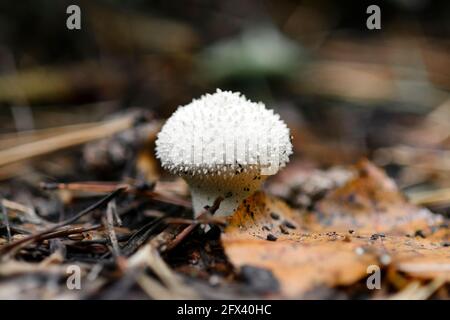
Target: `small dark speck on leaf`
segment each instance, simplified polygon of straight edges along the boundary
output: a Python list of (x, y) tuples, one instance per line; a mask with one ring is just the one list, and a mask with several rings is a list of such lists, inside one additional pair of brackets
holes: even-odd
[(281, 225), (279, 226), (282, 233), (285, 234), (289, 234), (288, 230), (287, 229), (284, 225)]
[(380, 238), (384, 238), (385, 236), (385, 234), (381, 233), (374, 233), (376, 234), (372, 234), (370, 238), (370, 240), (376, 240)]
[(296, 229), (296, 226), (291, 222), (287, 220), (284, 220), (283, 224), (288, 228), (292, 229)]
[(277, 213), (273, 212), (271, 213), (270, 214), (271, 218), (275, 220), (278, 220), (280, 217)]
[(151, 182), (146, 182), (142, 181), (137, 183), (136, 188), (139, 191), (152, 191), (154, 188), (156, 184), (157, 183)]
[(416, 230), (414, 234), (415, 238), (416, 237), (426, 238), (426, 236), (423, 231), (419, 229), (420, 230)]
[(250, 288), (256, 292), (261, 294), (273, 292), (277, 292), (279, 290), (280, 286), (278, 281), (271, 271), (267, 269), (252, 266), (248, 265), (245, 265), (241, 267), (240, 275), (245, 282), (249, 284)]
[(356, 199), (356, 195), (353, 193), (351, 193), (348, 197), (347, 201), (351, 203), (354, 203)]
[(363, 168), (363, 170), (362, 168), (359, 172), (360, 177), (361, 177), (363, 178), (368, 176), (368, 174), (367, 170)]

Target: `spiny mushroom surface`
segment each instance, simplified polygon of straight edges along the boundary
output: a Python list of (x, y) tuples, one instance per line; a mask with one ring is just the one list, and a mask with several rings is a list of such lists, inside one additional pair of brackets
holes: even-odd
[(274, 174), (289, 161), (289, 155), (293, 153), (289, 129), (280, 117), (262, 103), (251, 102), (238, 92), (222, 91), (218, 89), (215, 94), (207, 94), (176, 110), (163, 126), (156, 139), (156, 154), (165, 169), (184, 178), (190, 187), (195, 215), (197, 216), (204, 211), (205, 206), (211, 206), (219, 196), (223, 199), (215, 215), (229, 215), (233, 213), (241, 201), (258, 190), (267, 176)]

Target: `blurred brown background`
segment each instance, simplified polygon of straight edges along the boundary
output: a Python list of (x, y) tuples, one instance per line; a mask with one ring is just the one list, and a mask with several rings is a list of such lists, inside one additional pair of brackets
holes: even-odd
[[(250, 98), (263, 101), (282, 115), (292, 130), (296, 152), (293, 162), (304, 167), (326, 167), (331, 165), (352, 163), (364, 155), (387, 169), (406, 192), (450, 188), (450, 111), (449, 2), (428, 0), (368, 2), (364, 1), (155, 1), (40, 1), (1, 2), (0, 8), (0, 144), (3, 154), (11, 147), (11, 139), (45, 129), (98, 121), (118, 112), (139, 108), (152, 111), (157, 118), (165, 119), (179, 106), (204, 93), (220, 88), (240, 91)], [(0, 179), (28, 179), (30, 171), (51, 178), (65, 176), (54, 166), (37, 167), (34, 163), (18, 167), (8, 164), (0, 167)], [(66, 29), (66, 7), (75, 3), (81, 7), (82, 30)], [(381, 30), (367, 30), (366, 25), (366, 7), (377, 3), (381, 9)]]

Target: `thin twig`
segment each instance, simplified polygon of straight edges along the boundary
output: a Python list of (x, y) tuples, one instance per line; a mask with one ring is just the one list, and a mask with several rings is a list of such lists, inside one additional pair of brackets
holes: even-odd
[[(198, 225), (198, 223), (193, 223), (188, 226), (181, 231), (180, 233), (176, 235), (173, 241), (172, 241), (166, 246), (165, 251), (169, 251), (172, 250), (182, 242)], [(213, 206), (207, 208), (206, 207), (204, 212), (199, 215), (198, 220), (206, 220), (217, 211), (223, 198), (219, 197), (214, 201)]]
[[(156, 249), (151, 244), (147, 244), (141, 248), (132, 256), (128, 259), (128, 268), (140, 273), (135, 280), (150, 297), (156, 299), (177, 299), (188, 298), (193, 299), (198, 298), (198, 295), (191, 289), (185, 285), (163, 260)], [(146, 275), (144, 267), (148, 267), (159, 279), (161, 283)]]
[(139, 195), (145, 196), (153, 199), (159, 201), (185, 207), (187, 208), (191, 208), (191, 203), (188, 201), (174, 196), (170, 196), (166, 195), (150, 190), (143, 190), (133, 185), (126, 183), (115, 183), (93, 182), (81, 182), (79, 183), (41, 183), (41, 188), (48, 190), (60, 190), (81, 191), (88, 192), (105, 193), (110, 192), (119, 188), (125, 188), (127, 189), (123, 192)]
[(20, 247), (33, 242), (41, 240), (43, 236), (53, 232), (60, 228), (68, 225), (73, 223), (82, 217), (86, 215), (92, 211), (104, 205), (124, 191), (124, 189), (117, 189), (100, 200), (82, 211), (73, 217), (56, 225), (48, 229), (29, 236), (6, 245), (0, 248), (0, 256), (10, 251), (15, 248), (20, 248)]
[(10, 243), (12, 238), (11, 233), (11, 232), (8, 215), (7, 210), (3, 204), (4, 203), (0, 203), (1, 211), (4, 217), (4, 222), (6, 227), (8, 240), (8, 243)]
[(44, 220), (37, 215), (35, 210), (31, 207), (26, 206), (17, 202), (6, 199), (1, 199), (1, 203), (5, 208), (20, 212), (26, 215), (26, 219), (30, 222), (34, 223), (35, 224), (42, 224)]
[(221, 225), (225, 225), (226, 223), (225, 219), (218, 217), (207, 217), (209, 216), (195, 219), (180, 218), (174, 217), (165, 217), (165, 222), (169, 224), (190, 224), (188, 225), (194, 224), (192, 225), (201, 224), (208, 224)]
[(442, 189), (436, 190), (408, 193), (408, 197), (412, 203), (419, 205), (430, 206), (444, 204), (450, 204), (450, 188), (446, 188)]
[(120, 187), (115, 190), (100, 200), (82, 211), (76, 215), (58, 224), (55, 228), (56, 229), (73, 223), (85, 215), (98, 208), (101, 207), (109, 202), (127, 189), (123, 187)]
[(54, 231), (46, 234), (38, 238), (39, 241), (62, 237), (74, 234), (77, 234), (89, 231), (95, 230), (100, 228), (102, 226), (98, 224), (90, 227), (73, 227), (65, 229)]
[(445, 284), (445, 279), (441, 278), (436, 278), (426, 285), (422, 285), (419, 281), (414, 281), (407, 285), (404, 289), (388, 298), (391, 300), (425, 300), (430, 298), (441, 286)]
[(148, 223), (135, 232), (128, 240), (124, 246), (122, 246), (122, 254), (126, 256), (133, 252), (149, 239), (150, 236), (165, 225), (162, 218), (158, 218)]
[(122, 131), (131, 127), (133, 123), (134, 117), (130, 116), (121, 118), (101, 122), (91, 128), (87, 128), (77, 129), (71, 132), (64, 133), (15, 146), (0, 151), (0, 166), (6, 165), (49, 153), (66, 148), (71, 147), (109, 136), (117, 132)]
[(106, 213), (106, 218), (104, 219), (108, 232), (109, 238), (111, 242), (114, 256), (116, 257), (120, 256), (120, 249), (117, 238), (114, 228), (114, 200), (113, 200), (108, 203)]
[(99, 126), (97, 122), (93, 123), (86, 123), (70, 125), (63, 126), (59, 127), (47, 128), (43, 129), (26, 131), (22, 131), (11, 133), (0, 134), (0, 148), (3, 149), (35, 141), (44, 139), (65, 133), (72, 132), (76, 130), (82, 129), (86, 129)]

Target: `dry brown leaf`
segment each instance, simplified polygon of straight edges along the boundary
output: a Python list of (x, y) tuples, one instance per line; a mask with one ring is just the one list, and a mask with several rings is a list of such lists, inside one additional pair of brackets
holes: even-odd
[[(450, 282), (450, 248), (442, 243), (445, 242), (420, 238), (422, 237), (409, 238), (397, 236), (387, 236), (380, 244), (390, 256), (392, 260), (392, 265), (398, 270), (420, 279), (443, 279)], [(450, 233), (446, 232), (446, 239), (448, 239)]]
[[(280, 282), (281, 296), (301, 296), (319, 286), (333, 287), (343, 285), (350, 285), (368, 276), (367, 270), (368, 266), (389, 264), (395, 269), (423, 279), (438, 278), (449, 280), (450, 270), (450, 251), (446, 244), (449, 237), (448, 227), (440, 224), (443, 218), (408, 203), (398, 191), (395, 185), (384, 173), (366, 161), (358, 165), (361, 174), (341, 187), (333, 191), (320, 202), (319, 207), (324, 210), (321, 214), (313, 213), (306, 214), (291, 209), (283, 202), (260, 192), (245, 200), (230, 219), (221, 239), (227, 255), (232, 264), (238, 268), (248, 265), (269, 269)], [(428, 230), (429, 234), (420, 234), (415, 237), (406, 234), (413, 234), (419, 226)], [(348, 203), (348, 194), (357, 195), (358, 203)]]
[[(267, 196), (263, 193), (257, 193), (252, 197), (248, 198), (231, 218), (228, 226), (222, 236), (222, 240), (226, 253), (233, 265), (240, 267), (246, 265), (251, 265), (271, 270), (280, 283), (282, 294), (286, 296), (295, 296), (300, 295), (319, 285), (349, 285), (361, 279), (366, 273), (367, 266), (376, 262), (373, 256), (356, 254), (357, 248), (361, 246), (364, 241), (348, 241), (346, 235), (331, 233), (308, 233), (305, 229), (300, 227), (302, 222), (298, 213), (293, 211), (282, 202)], [(277, 238), (276, 242), (266, 240), (269, 234)], [(278, 216), (278, 220), (272, 218)]]
[(408, 232), (413, 234), (418, 230), (424, 230), (443, 222), (442, 217), (434, 214), (426, 209), (418, 207), (408, 202), (392, 180), (381, 170), (365, 159), (357, 164), (358, 176), (331, 192), (323, 199), (316, 204), (315, 209), (318, 214), (313, 216), (311, 223), (317, 223), (320, 230), (327, 228), (337, 231), (346, 231), (350, 229), (368, 233), (390, 233), (403, 234)]

